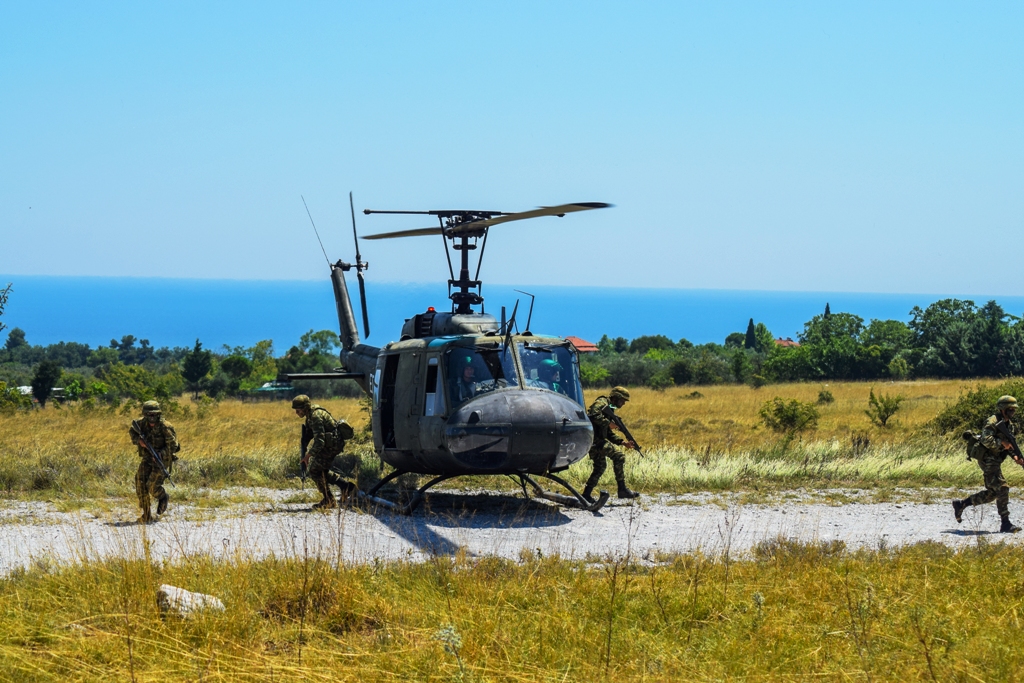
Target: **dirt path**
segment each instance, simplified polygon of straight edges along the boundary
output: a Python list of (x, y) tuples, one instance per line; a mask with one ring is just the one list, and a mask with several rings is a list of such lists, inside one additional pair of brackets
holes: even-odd
[[(316, 556), (354, 563), (401, 559), (420, 560), (435, 554), (453, 554), (463, 547), (470, 556), (495, 555), (516, 559), (526, 552), (581, 559), (625, 555), (655, 560), (658, 554), (696, 551), (744, 553), (761, 541), (782, 537), (811, 541), (843, 540), (850, 548), (896, 546), (931, 540), (952, 546), (976, 542), (980, 536), (1017, 543), (1024, 542), (1024, 533), (1015, 536), (992, 534), (999, 524), (994, 505), (967, 510), (963, 525), (956, 525), (945, 494), (934, 503), (811, 503), (740, 505), (734, 499), (701, 495), (642, 497), (636, 505), (613, 502), (596, 514), (498, 494), (431, 494), (427, 505), (408, 518), (383, 510), (342, 510), (327, 514), (309, 511), (309, 504), (280, 504), (288, 492), (262, 491), (263, 502), (204, 508), (174, 506), (160, 523), (144, 526), (128, 521), (136, 514), (126, 508), (107, 515), (83, 511), (61, 513), (48, 503), (0, 502), (0, 574), (35, 563), (63, 563), (116, 556), (142, 557), (146, 540), (154, 560), (172, 560), (194, 553), (225, 557)], [(1010, 507), (1024, 520), (1017, 500)]]

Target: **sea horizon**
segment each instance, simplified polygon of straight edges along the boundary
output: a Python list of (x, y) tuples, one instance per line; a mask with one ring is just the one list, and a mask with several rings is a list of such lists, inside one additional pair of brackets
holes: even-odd
[[(308, 330), (338, 329), (331, 284), (327, 276), (321, 280), (203, 279), (111, 276), (0, 275), (0, 287), (12, 282), (13, 290), (2, 320), (8, 327), (24, 329), (28, 343), (40, 345), (73, 341), (101, 347), (129, 333), (156, 346), (192, 346), (198, 338), (206, 348), (218, 350), (226, 346), (250, 346), (260, 340), (273, 339), (276, 353), (282, 354)], [(833, 313), (848, 312), (869, 319), (910, 320), (913, 306), (925, 307), (944, 298), (968, 299), (980, 304), (995, 299), (1009, 314), (1024, 314), (1024, 296), (806, 291), (701, 289), (486, 284), (483, 289), (485, 310), (499, 318), (502, 305), (509, 314), (518, 299), (520, 328), (524, 330), (531, 298), (514, 290), (524, 290), (537, 296), (530, 327), (534, 332), (579, 337), (596, 343), (602, 335), (630, 338), (660, 333), (677, 341), (684, 338), (696, 344), (723, 341), (728, 333), (745, 331), (749, 318), (765, 323), (776, 337), (796, 338), (808, 320), (824, 311), (826, 302)], [(429, 307), (450, 311), (446, 283), (367, 282), (367, 288), (371, 333), (366, 342), (377, 347), (398, 339), (403, 321)], [(361, 319), (355, 279), (348, 278), (357, 320)]]

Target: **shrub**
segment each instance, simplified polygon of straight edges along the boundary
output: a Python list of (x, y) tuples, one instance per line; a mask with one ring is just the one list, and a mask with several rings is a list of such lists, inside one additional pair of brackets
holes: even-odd
[[(1024, 380), (1014, 379), (993, 387), (978, 387), (963, 394), (954, 402), (946, 406), (930, 424), (939, 433), (953, 433), (958, 434), (966, 430), (978, 431), (987, 418), (995, 412), (997, 398), (1002, 395), (1009, 395), (1024, 397)], [(1018, 428), (1024, 428), (1024, 416), (1019, 412), (1014, 415), (1013, 422)]]
[(692, 381), (693, 377), (693, 365), (691, 360), (687, 358), (681, 358), (672, 362), (669, 368), (669, 372), (675, 384), (679, 385), (683, 385)]
[(888, 371), (891, 378), (898, 380), (902, 380), (907, 378), (910, 373), (909, 363), (902, 356), (896, 356), (888, 363)]
[(800, 432), (816, 427), (819, 414), (816, 405), (794, 399), (787, 401), (779, 397), (775, 397), (763, 404), (759, 411), (762, 422), (768, 427), (774, 431), (791, 436)]
[(900, 409), (900, 405), (905, 398), (900, 395), (892, 395), (880, 394), (876, 396), (871, 388), (869, 398), (869, 407), (865, 412), (873, 424), (883, 428), (887, 426), (888, 422), (896, 412)]
[(835, 400), (833, 395), (830, 390), (825, 389), (819, 390), (817, 401), (818, 405), (825, 405), (833, 403)]
[(583, 362), (580, 366), (581, 381), (584, 387), (594, 387), (607, 385), (607, 380), (610, 372), (605, 368), (595, 363)]

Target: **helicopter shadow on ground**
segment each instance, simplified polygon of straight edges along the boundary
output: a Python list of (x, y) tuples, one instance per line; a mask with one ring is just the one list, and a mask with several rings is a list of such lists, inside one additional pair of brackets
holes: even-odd
[(383, 508), (374, 508), (371, 513), (394, 533), (418, 548), (434, 555), (452, 556), (459, 551), (460, 545), (438, 533), (433, 527), (456, 529), (502, 529), (557, 526), (569, 523), (571, 519), (553, 504), (498, 493), (470, 494), (434, 492), (427, 494), (420, 506), (408, 517)]

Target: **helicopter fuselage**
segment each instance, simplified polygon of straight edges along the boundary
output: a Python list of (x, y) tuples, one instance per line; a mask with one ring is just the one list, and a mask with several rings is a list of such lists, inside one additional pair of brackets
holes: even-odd
[(563, 339), (526, 334), (502, 337), (493, 333), (407, 339), (381, 347), (369, 387), (373, 402), (372, 423), (374, 445), (382, 460), (399, 470), (432, 475), (544, 473), (561, 471), (586, 455), (592, 443), (593, 429), (584, 409), (576, 351)]

